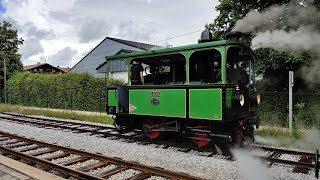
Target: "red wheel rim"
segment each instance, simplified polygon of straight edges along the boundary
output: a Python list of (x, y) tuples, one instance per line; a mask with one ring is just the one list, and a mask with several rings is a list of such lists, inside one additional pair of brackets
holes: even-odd
[(149, 138), (154, 139), (158, 138), (160, 134), (160, 131), (151, 131), (151, 132), (146, 134)]
[[(147, 131), (145, 128), (144, 130), (145, 134), (151, 139), (155, 139), (159, 137), (160, 135), (160, 131), (153, 131), (155, 130)], [(145, 123), (145, 125), (150, 126), (159, 126), (159, 124), (153, 123)]]
[[(204, 140), (194, 139), (194, 143), (200, 147), (206, 146), (209, 142), (209, 140)], [(207, 138), (206, 133), (204, 132), (199, 132), (194, 136), (197, 138)]]

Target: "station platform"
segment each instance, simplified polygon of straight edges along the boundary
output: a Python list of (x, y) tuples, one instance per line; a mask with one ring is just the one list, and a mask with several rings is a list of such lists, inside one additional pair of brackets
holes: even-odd
[(63, 180), (64, 178), (48, 173), (38, 169), (14, 160), (4, 156), (0, 155), (0, 180), (35, 180), (39, 179), (40, 180), (44, 179), (57, 180)]

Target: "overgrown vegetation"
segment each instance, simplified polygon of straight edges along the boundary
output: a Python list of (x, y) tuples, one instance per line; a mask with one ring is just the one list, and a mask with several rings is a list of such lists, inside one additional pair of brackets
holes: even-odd
[(88, 115), (80, 114), (69, 112), (58, 112), (46, 110), (41, 110), (30, 108), (21, 107), (12, 105), (4, 104), (0, 104), (0, 112), (12, 112), (25, 115), (40, 115), (57, 118), (66, 119), (71, 119), (84, 121), (100, 123), (105, 124), (113, 124), (113, 120), (111, 117), (103, 115), (99, 116), (95, 115)]
[(288, 130), (287, 128), (267, 127), (263, 127), (255, 132), (255, 136), (256, 142), (257, 142), (269, 145), (276, 146), (294, 148), (313, 151), (318, 148), (319, 148), (320, 144), (320, 131), (315, 129), (307, 130), (294, 128), (293, 135), (291, 136), (289, 135)]
[[(262, 121), (262, 125), (275, 126), (284, 127), (288, 127), (288, 91), (275, 92), (271, 91), (267, 92), (260, 92), (261, 94), (262, 100), (258, 107), (257, 113)], [(300, 91), (293, 94), (293, 119), (294, 125), (300, 128), (306, 129), (311, 128), (316, 128), (320, 129), (320, 116), (318, 112), (320, 107), (319, 100), (320, 102), (320, 94), (312, 91)]]
[[(262, 136), (266, 136), (278, 138), (279, 137), (290, 137), (289, 133), (287, 128), (271, 127), (265, 127), (255, 131), (255, 134)], [(301, 129), (293, 128), (292, 138), (296, 139), (300, 139), (303, 135), (303, 133)]]
[(105, 104), (105, 85), (117, 85), (124, 84), (123, 81), (110, 79), (105, 82), (105, 79), (94, 78), (94, 77), (87, 73), (77, 74), (72, 73), (64, 74), (41, 74), (25, 72), (23, 73), (16, 73), (8, 82), (8, 102), (11, 104), (15, 104), (25, 106), (30, 106), (51, 108), (64, 109), (84, 110), (89, 111), (95, 111), (104, 110)]

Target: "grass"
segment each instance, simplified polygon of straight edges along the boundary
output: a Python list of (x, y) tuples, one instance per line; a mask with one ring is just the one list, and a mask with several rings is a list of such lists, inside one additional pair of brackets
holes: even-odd
[(17, 106), (6, 104), (0, 104), (0, 112), (14, 112), (19, 114), (28, 115), (41, 115), (45, 116), (50, 117), (65, 119), (71, 119), (84, 121), (100, 123), (105, 124), (113, 124), (113, 120), (111, 117), (103, 115), (89, 115), (81, 114), (73, 112), (61, 112), (51, 111), (43, 109), (29, 108)]
[[(254, 134), (262, 136), (277, 137), (290, 137), (289, 133), (287, 128), (273, 127), (262, 127), (254, 132), (256, 133)], [(303, 135), (303, 131), (298, 129), (294, 129), (292, 135), (292, 137), (296, 139), (300, 139)]]
[(255, 135), (256, 141), (262, 143), (274, 146), (293, 148), (304, 150), (314, 151), (320, 147), (320, 131), (316, 129), (310, 129), (308, 130), (304, 129), (300, 129), (294, 128), (292, 136), (289, 135), (288, 130), (287, 128), (271, 127), (263, 127), (260, 129), (255, 131)]

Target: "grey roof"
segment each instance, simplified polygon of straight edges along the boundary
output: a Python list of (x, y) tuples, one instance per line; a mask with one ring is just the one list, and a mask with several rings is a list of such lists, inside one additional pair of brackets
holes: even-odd
[(99, 74), (99, 71), (96, 70), (97, 66), (101, 67), (102, 66), (100, 65), (105, 63), (105, 57), (108, 56), (113, 55), (117, 53), (128, 53), (131, 51), (142, 51), (146, 50), (157, 49), (161, 47), (159, 46), (137, 42), (119, 39), (110, 37), (107, 37), (104, 39), (85, 56), (74, 66), (72, 68), (69, 72), (75, 73), (88, 72), (93, 75), (97, 77), (102, 77), (102, 74)]
[(143, 43), (131, 41), (120, 39), (110, 37), (106, 37), (109, 39), (125, 44), (138, 48), (144, 50), (149, 50), (154, 49), (161, 48), (161, 46), (154, 45)]

